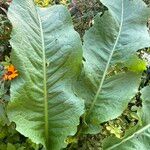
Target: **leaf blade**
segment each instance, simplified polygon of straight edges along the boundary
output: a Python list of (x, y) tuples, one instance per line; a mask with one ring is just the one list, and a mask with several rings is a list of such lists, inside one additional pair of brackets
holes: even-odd
[[(84, 37), (83, 50), (83, 55), (85, 60), (83, 74), (82, 78), (85, 78), (85, 82), (88, 82), (89, 82), (91, 87), (88, 88), (93, 90), (92, 91), (87, 97), (80, 93), (81, 97), (85, 100), (86, 104), (87, 111), (86, 116), (86, 123), (91, 125), (87, 119), (91, 117), (96, 115), (98, 119), (98, 111), (104, 114), (107, 112), (101, 110), (97, 111), (93, 116), (91, 111), (96, 112), (95, 108), (98, 110), (98, 106), (104, 106), (102, 102), (104, 98), (100, 96), (103, 95), (103, 91), (105, 82), (109, 79), (109, 74), (108, 70), (114, 67), (118, 63), (123, 63), (131, 54), (135, 54), (138, 49), (145, 47), (150, 46), (150, 38), (147, 29), (146, 25), (150, 10), (146, 6), (141, 0), (135, 1), (124, 0), (118, 1), (116, 0), (110, 1), (109, 0), (101, 1), (102, 3), (107, 6), (108, 10), (104, 12), (103, 16), (97, 15), (95, 18), (94, 24), (86, 33)], [(113, 99), (109, 105), (117, 105), (116, 112), (114, 109), (114, 117), (110, 118), (107, 114), (107, 119), (103, 119), (103, 115), (98, 120), (99, 124), (110, 119), (113, 119), (119, 116), (125, 110), (118, 107), (121, 105), (125, 108), (124, 103), (125, 102), (127, 108), (127, 104), (130, 100), (129, 99), (133, 98), (138, 90), (140, 79), (140, 72), (136, 73), (129, 79), (124, 80), (124, 84), (123, 84), (121, 89), (128, 87), (132, 92), (131, 96), (129, 93), (128, 98), (123, 98), (119, 105), (117, 99), (114, 99), (115, 95), (112, 95), (112, 99)], [(131, 86), (127, 83), (130, 83), (131, 78), (134, 80), (136, 84), (133, 83)], [(114, 82), (112, 86), (117, 86), (117, 79), (115, 84)], [(135, 39), (134, 37), (134, 33), (138, 33)], [(141, 43), (136, 42), (141, 38)], [(85, 89), (85, 93), (90, 90)], [(124, 74), (128, 74), (130, 71), (128, 71)], [(85, 83), (82, 86), (82, 88), (86, 88), (84, 86)], [(113, 75), (115, 79), (116, 75)]]
[[(8, 113), (10, 120), (15, 122), (17, 125), (17, 130), (24, 135), (30, 138), (37, 143), (41, 143), (47, 147), (47, 149), (59, 149), (66, 146), (67, 144), (65, 140), (67, 136), (75, 134), (77, 125), (79, 124), (79, 118), (83, 111), (83, 102), (75, 96), (73, 89), (73, 84), (80, 72), (82, 57), (82, 53), (81, 42), (78, 34), (74, 30), (72, 25), (71, 18), (67, 10), (64, 6), (54, 6), (47, 8), (39, 8), (35, 6), (32, 0), (18, 1), (20, 0), (14, 0), (9, 9), (9, 13), (8, 15), (13, 25), (13, 29), (11, 43), (13, 50), (11, 57), (13, 63), (18, 70), (19, 76), (16, 80), (12, 82), (11, 89), (11, 101), (8, 107)], [(74, 115), (70, 116), (71, 112)]]

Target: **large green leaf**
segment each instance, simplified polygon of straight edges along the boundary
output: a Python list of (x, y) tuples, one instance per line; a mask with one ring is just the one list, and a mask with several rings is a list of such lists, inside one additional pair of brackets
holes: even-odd
[(104, 149), (109, 150), (119, 150), (117, 149), (124, 150), (149, 150), (150, 148), (150, 121), (149, 117), (150, 111), (150, 87), (145, 87), (142, 91), (142, 101), (143, 99), (142, 106), (143, 104), (142, 111), (142, 120), (141, 118), (142, 126), (141, 126), (140, 122), (139, 125), (138, 125), (132, 129), (130, 129), (124, 138), (125, 139), (118, 139), (114, 136), (112, 136), (108, 138), (104, 141)]
[[(95, 125), (115, 118), (119, 116), (127, 106), (128, 103), (138, 90), (140, 79), (140, 75), (137, 73), (130, 73), (132, 72), (114, 74), (113, 76), (109, 76), (109, 71), (114, 67), (116, 63), (122, 63), (139, 49), (145, 47), (150, 46), (150, 38), (146, 27), (147, 21), (148, 16), (150, 16), (150, 9), (148, 9), (142, 0), (100, 0), (109, 9), (101, 16), (98, 14), (95, 18), (93, 27), (87, 31), (84, 37), (83, 53), (85, 61), (84, 62), (84, 70), (81, 78), (78, 84), (77, 84), (79, 95), (85, 100), (87, 111), (85, 118), (86, 123), (90, 126), (94, 123)], [(87, 132), (91, 133), (99, 132), (93, 130), (97, 129), (92, 127), (92, 131)], [(79, 85), (81, 86), (79, 89)]]
[(66, 8), (60, 5), (47, 8), (39, 8), (34, 5), (33, 0), (14, 0), (9, 9), (8, 16), (12, 23), (13, 27), (12, 37), (10, 42), (13, 48), (11, 59), (13, 63), (18, 70), (19, 74), (18, 78), (11, 83), (11, 102), (9, 103), (8, 110), (9, 119), (15, 122), (17, 127), (16, 127), (19, 132), (33, 140), (36, 143), (41, 143), (46, 146), (48, 150), (56, 150), (66, 146), (67, 144), (64, 140), (70, 135), (74, 135), (76, 131), (76, 127), (79, 123), (79, 118), (83, 111), (84, 103), (75, 96), (73, 89), (73, 84), (76, 80), (79, 74), (82, 63), (82, 50), (80, 38), (73, 28), (70, 15)]

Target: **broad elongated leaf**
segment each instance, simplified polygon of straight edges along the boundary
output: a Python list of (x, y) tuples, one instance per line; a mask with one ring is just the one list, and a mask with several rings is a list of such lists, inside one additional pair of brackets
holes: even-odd
[[(81, 93), (79, 95), (85, 100), (87, 111), (85, 118), (86, 118), (86, 122), (90, 127), (93, 122), (97, 125), (101, 123), (117, 117), (121, 114), (126, 107), (131, 98), (134, 97), (135, 93), (137, 92), (140, 79), (140, 75), (137, 73), (119, 73), (110, 77), (109, 74), (109, 70), (117, 63), (123, 62), (138, 50), (144, 47), (150, 46), (150, 38), (146, 27), (147, 19), (150, 14), (150, 10), (146, 6), (142, 0), (100, 0), (109, 9), (101, 16), (98, 14), (95, 18), (93, 27), (88, 31), (86, 33), (84, 37), (83, 53), (85, 61), (84, 64), (84, 70), (81, 79), (79, 83), (81, 86), (81, 88), (77, 90)], [(89, 133), (98, 132), (96, 131), (89, 131)], [(82, 89), (82, 92), (79, 90)]]
[(142, 101), (143, 99), (142, 105), (143, 103), (142, 112), (143, 112), (142, 117), (142, 127), (140, 124), (135, 127), (135, 129), (130, 129), (130, 133), (128, 130), (128, 135), (126, 135), (124, 139), (118, 139), (115, 137), (114, 136), (110, 137), (104, 141), (104, 149), (109, 150), (119, 150), (117, 149), (126, 150), (135, 150), (139, 149), (142, 150), (146, 150), (150, 149), (150, 121), (149, 117), (150, 111), (150, 87), (147, 87), (142, 90)]
[(39, 8), (34, 5), (33, 0), (14, 0), (10, 7), (8, 15), (13, 25), (13, 29), (11, 43), (13, 50), (11, 58), (13, 63), (18, 70), (19, 76), (11, 85), (11, 102), (9, 103), (8, 110), (9, 119), (17, 124), (17, 130), (37, 143), (42, 143), (49, 150), (58, 150), (66, 145), (65, 140), (68, 135), (74, 135), (76, 131), (76, 127), (79, 123), (79, 118), (83, 111), (83, 102), (76, 97), (73, 91), (73, 85), (80, 71), (82, 60), (82, 51), (81, 42), (78, 34), (74, 31), (69, 13), (65, 7), (60, 5), (47, 8)]

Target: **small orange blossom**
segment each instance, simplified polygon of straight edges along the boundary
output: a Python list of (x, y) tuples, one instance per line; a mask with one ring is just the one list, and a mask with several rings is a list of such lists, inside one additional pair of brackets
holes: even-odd
[(5, 74), (3, 76), (3, 80), (11, 80), (18, 76), (18, 72), (12, 64), (10, 65), (6, 68), (7, 70)]

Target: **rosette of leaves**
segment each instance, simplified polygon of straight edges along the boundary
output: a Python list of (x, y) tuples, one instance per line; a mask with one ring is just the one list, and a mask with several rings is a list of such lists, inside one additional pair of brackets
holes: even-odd
[[(13, 63), (18, 70), (19, 74), (18, 78), (11, 83), (11, 101), (8, 107), (8, 115), (10, 120), (16, 122), (16, 128), (19, 132), (28, 137), (34, 142), (43, 144), (49, 150), (59, 150), (67, 145), (67, 137), (75, 134), (79, 123), (79, 119), (85, 110), (79, 130), (77, 135), (84, 133), (95, 134), (100, 132), (100, 124), (107, 121), (114, 119), (121, 115), (126, 108), (128, 104), (138, 91), (138, 89), (141, 79), (141, 74), (144, 69), (146, 64), (135, 56), (137, 50), (150, 46), (150, 38), (148, 33), (146, 24), (150, 11), (142, 0), (100, 0), (108, 9), (102, 16), (99, 14), (95, 17), (94, 24), (86, 33), (83, 39), (83, 48), (79, 35), (74, 31), (70, 15), (66, 8), (61, 5), (44, 8), (40, 8), (35, 5), (32, 0), (14, 0), (10, 7), (8, 15), (13, 27), (12, 37), (10, 42), (13, 48), (11, 59)], [(119, 63), (126, 64), (116, 72), (110, 75), (109, 71)], [(138, 62), (137, 70), (133, 67), (132, 62)], [(130, 63), (126, 63), (129, 59), (132, 54)], [(84, 61), (81, 60), (84, 56)]]

